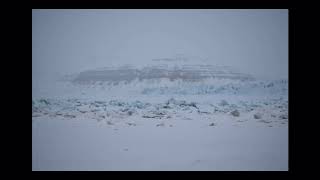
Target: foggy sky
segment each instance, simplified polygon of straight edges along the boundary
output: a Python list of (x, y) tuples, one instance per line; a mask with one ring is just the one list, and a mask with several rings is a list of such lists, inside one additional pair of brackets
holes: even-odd
[(219, 65), (229, 65), (238, 68), (243, 71), (260, 77), (277, 78), (287, 78), (288, 74), (288, 10), (283, 10), (32, 10), (32, 80), (56, 78), (62, 75), (99, 67), (103, 67), (123, 61), (134, 64), (142, 64), (154, 58), (168, 58), (180, 53), (205, 58), (212, 64)]

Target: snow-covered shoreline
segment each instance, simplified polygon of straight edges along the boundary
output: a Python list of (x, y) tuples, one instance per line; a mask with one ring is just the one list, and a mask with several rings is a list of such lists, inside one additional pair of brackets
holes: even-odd
[(264, 123), (251, 119), (241, 121), (236, 117), (216, 116), (212, 119), (201, 118), (193, 119), (167, 119), (139, 118), (134, 116), (130, 118), (113, 120), (111, 125), (106, 121), (101, 121), (85, 118), (67, 118), (61, 117), (53, 119), (48, 117), (43, 117), (34, 121), (32, 132), (33, 139), (32, 152), (33, 170), (196, 170), (254, 170), (288, 170), (288, 124), (273, 123)]

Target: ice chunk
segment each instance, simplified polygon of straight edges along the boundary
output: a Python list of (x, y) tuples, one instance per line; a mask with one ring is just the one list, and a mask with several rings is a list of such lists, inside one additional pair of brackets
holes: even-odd
[(72, 114), (65, 114), (64, 117), (67, 118), (75, 118), (76, 116)]
[(260, 113), (256, 113), (255, 115), (254, 113), (254, 118), (257, 119), (261, 119), (262, 118), (262, 114)]
[(224, 106), (228, 105), (228, 102), (226, 100), (222, 100), (219, 104), (220, 106)]
[(80, 112), (83, 113), (85, 113), (89, 111), (89, 107), (87, 106), (80, 106), (76, 109)]
[(283, 114), (278, 117), (281, 119), (288, 119), (288, 115), (287, 114)]
[(210, 106), (205, 104), (199, 104), (195, 107), (197, 107), (199, 113), (207, 113), (208, 114), (212, 112), (213, 110), (214, 109)]
[(127, 124), (130, 126), (136, 126), (136, 124), (134, 123), (128, 122)]
[(121, 102), (117, 100), (111, 100), (110, 102), (109, 100), (109, 105), (116, 106), (123, 106), (126, 104), (123, 102)]
[(142, 109), (147, 108), (145, 107), (149, 105), (145, 103), (143, 103), (140, 101), (134, 101), (131, 105), (131, 106), (139, 109)]
[(240, 112), (237, 110), (235, 110), (231, 112), (231, 116), (232, 115), (236, 117), (240, 116)]
[(165, 126), (165, 124), (164, 124), (163, 122), (156, 125), (158, 127), (162, 126), (161, 127)]

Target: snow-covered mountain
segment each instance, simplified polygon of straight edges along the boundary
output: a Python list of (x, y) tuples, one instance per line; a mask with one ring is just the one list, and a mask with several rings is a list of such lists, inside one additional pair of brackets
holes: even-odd
[(80, 73), (73, 81), (77, 83), (90, 83), (99, 81), (104, 82), (121, 82), (119, 81), (130, 82), (136, 80), (142, 81), (145, 80), (168, 79), (171, 81), (180, 80), (185, 81), (198, 82), (207, 79), (226, 79), (249, 80), (253, 80), (253, 77), (251, 75), (242, 73), (236, 71), (230, 67), (226, 66), (216, 66), (208, 64), (191, 63), (186, 59), (168, 58), (163, 58), (161, 59), (154, 59), (147, 65), (138, 67), (133, 65), (124, 65), (117, 67), (109, 67), (85, 71)]

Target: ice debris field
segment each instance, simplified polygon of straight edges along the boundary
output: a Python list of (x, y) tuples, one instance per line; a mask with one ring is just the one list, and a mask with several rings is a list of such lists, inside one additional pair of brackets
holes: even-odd
[(110, 82), (106, 81), (94, 81), (82, 82), (70, 80), (55, 82), (40, 91), (33, 90), (32, 109), (32, 170), (39, 170), (288, 170), (288, 80), (268, 80), (221, 78), (192, 81), (185, 81), (180, 78), (171, 80), (165, 78)]

